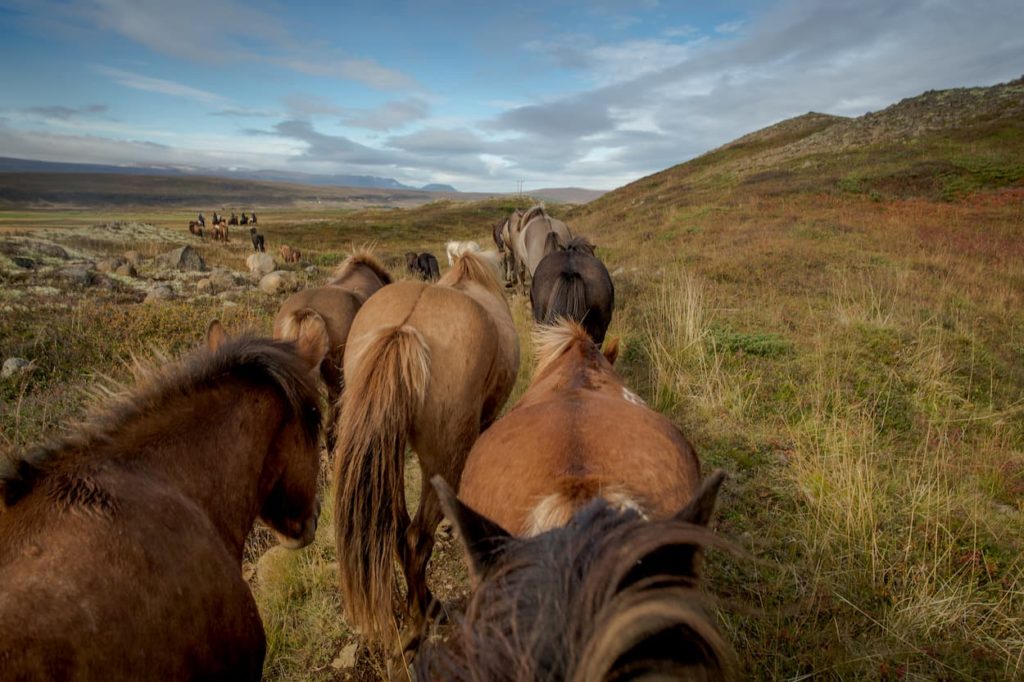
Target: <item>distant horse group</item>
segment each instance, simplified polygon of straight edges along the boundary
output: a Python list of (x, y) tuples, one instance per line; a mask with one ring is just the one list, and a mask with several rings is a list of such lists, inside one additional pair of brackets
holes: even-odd
[(255, 211), (250, 216), (243, 212), (240, 219), (233, 211), (228, 218), (214, 211), (211, 223), (208, 228), (202, 212), (198, 216), (198, 220), (189, 220), (189, 233), (204, 239), (208, 234), (216, 241), (229, 242), (229, 226), (257, 224), (257, 217)]
[[(16, 457), (0, 457), (0, 660), (11, 677), (259, 678), (266, 644), (258, 614), (239, 570), (245, 536), (259, 517), (291, 548), (311, 543), (317, 526), (318, 440), (323, 428), (315, 384), (322, 381), (328, 400), (326, 439), (332, 465), (332, 517), (343, 608), (350, 628), (402, 670), (412, 657), (417, 680), (626, 679), (723, 678), (734, 673), (734, 656), (700, 590), (702, 548), (724, 544), (707, 528), (723, 474), (702, 475), (697, 454), (680, 430), (636, 395), (615, 371), (619, 340), (605, 338), (614, 306), (614, 287), (592, 244), (539, 207), (514, 213), (493, 228), (497, 254), (468, 246), (451, 249), (451, 267), (439, 277), (437, 259), (428, 253), (406, 253), (406, 267), (415, 278), (396, 281), (370, 250), (356, 250), (324, 284), (287, 297), (273, 321), (273, 339), (230, 339), (217, 321), (210, 325), (204, 350), (179, 363), (142, 371), (135, 388), (62, 442)], [(437, 528), (444, 515), (455, 525), (473, 578), (467, 606), (444, 641), (429, 638), (431, 622), (444, 611), (426, 581)], [(534, 319), (535, 369), (527, 390), (502, 419), (497, 418), (514, 386), (520, 363), (519, 341), (505, 289), (529, 281)], [(412, 516), (405, 502), (406, 449), (415, 451), (421, 472), (420, 502)]]

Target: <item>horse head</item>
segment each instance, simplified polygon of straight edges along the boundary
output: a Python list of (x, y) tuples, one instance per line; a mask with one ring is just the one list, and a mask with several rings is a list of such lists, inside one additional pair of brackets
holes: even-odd
[[(321, 506), (318, 494), (318, 479), (320, 468), (320, 449), (319, 438), (321, 418), (318, 407), (319, 397), (312, 375), (328, 352), (329, 344), (325, 321), (314, 313), (301, 321), (294, 342), (281, 344), (280, 352), (267, 360), (268, 372), (277, 378), (279, 391), (284, 394), (285, 400), (263, 408), (268, 410), (267, 418), (278, 418), (283, 423), (265, 456), (259, 486), (259, 519), (273, 531), (280, 544), (290, 549), (302, 548), (314, 541)], [(213, 353), (229, 339), (220, 321), (214, 320), (208, 327), (206, 345)], [(270, 413), (275, 409), (285, 411), (277, 414)]]
[(446, 515), (456, 527), (476, 585), (453, 640), (426, 648), (417, 659), (417, 679), (548, 679), (601, 680), (653, 677), (669, 679), (724, 679), (733, 672), (734, 653), (719, 632), (699, 588), (702, 547), (727, 545), (706, 529), (724, 473), (716, 472), (707, 478), (689, 504), (668, 520), (644, 520), (636, 511), (619, 509), (599, 498), (577, 512), (567, 524), (531, 538), (515, 537), (459, 500), (441, 476), (431, 479)]

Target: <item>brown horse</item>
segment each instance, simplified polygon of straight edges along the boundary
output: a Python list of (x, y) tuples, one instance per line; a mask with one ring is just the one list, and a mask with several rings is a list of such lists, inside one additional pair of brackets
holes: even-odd
[(548, 235), (555, 234), (554, 244), (563, 249), (572, 237), (565, 223), (548, 215), (543, 208), (537, 205), (522, 217), (521, 226), (516, 235), (516, 256), (517, 260), (516, 279), (521, 288), (525, 291), (527, 279), (532, 277), (535, 270), (543, 257), (554, 250)]
[(197, 221), (189, 221), (189, 229), (190, 233), (201, 238), (204, 236), (202, 224)]
[[(456, 525), (476, 583), (463, 618), (445, 642), (426, 646), (416, 659), (416, 680), (471, 680), (475, 681), (562, 680), (588, 682), (603, 680), (722, 680), (734, 676), (736, 656), (721, 634), (699, 588), (702, 546), (725, 545), (706, 529), (723, 476), (720, 471), (707, 479), (688, 505), (668, 519), (646, 520), (637, 511), (621, 509), (597, 498), (574, 514), (570, 523), (531, 538), (516, 538), (460, 501), (439, 476), (433, 480), (447, 516)], [(515, 488), (514, 479), (506, 479), (507, 491)]]
[(66, 437), (17, 458), (0, 458), (0, 676), (6, 679), (260, 679), (266, 640), (256, 605), (240, 571), (244, 544), (256, 517), (271, 527), (285, 546), (296, 548), (313, 541), (319, 507), (317, 496), (320, 418), (317, 393), (308, 373), (327, 349), (324, 327), (307, 324), (296, 345), (249, 337), (229, 341), (216, 321), (206, 335), (211, 352), (200, 352), (176, 364), (139, 368), (135, 389), (114, 395), (112, 403)]
[[(398, 629), (392, 616), (398, 605), (395, 591), (395, 559), (400, 560), (408, 588), (406, 607), (409, 616), (402, 642), (407, 653), (416, 648), (433, 599), (426, 583), (426, 570), (442, 513), (429, 477), (437, 474), (458, 482), (467, 453), (478, 434), (492, 422), (513, 388), (519, 361), (518, 339), (495, 264), (487, 255), (468, 251), (459, 257), (437, 284), (403, 280), (380, 291), (362, 307), (352, 324), (345, 361), (346, 389), (343, 399), (334, 458), (334, 520), (344, 607), (350, 622), (373, 644), (392, 644)], [(420, 507), (410, 522), (404, 495), (403, 472), (407, 442), (417, 454), (423, 474)]]
[(614, 285), (606, 267), (594, 254), (594, 246), (583, 237), (577, 236), (570, 240), (565, 249), (546, 255), (535, 270), (530, 292), (532, 310), (535, 321), (542, 324), (551, 324), (562, 318), (580, 322), (598, 346), (602, 343), (611, 320), (614, 307)]
[(346, 345), (352, 321), (364, 301), (381, 288), (393, 282), (390, 274), (367, 248), (357, 250), (336, 269), (326, 285), (299, 291), (285, 300), (274, 319), (273, 330), (274, 338), (295, 339), (300, 331), (302, 320), (319, 318), (325, 324), (329, 341), (329, 351), (318, 368), (327, 390), (329, 406), (327, 440), (329, 449), (333, 449), (335, 437), (334, 430), (340, 397), (345, 385), (343, 369)]
[(298, 263), (301, 258), (301, 252), (296, 248), (291, 247), (287, 245), (282, 245), (279, 250), (281, 256), (285, 263)]
[(617, 507), (633, 509), (650, 518), (668, 518), (691, 500), (700, 482), (699, 462), (690, 444), (673, 423), (649, 407), (624, 384), (611, 365), (617, 354), (617, 341), (610, 342), (603, 356), (582, 326), (565, 320), (554, 326), (537, 329), (537, 368), (532, 383), (514, 408), (477, 440), (467, 459), (459, 493), (462, 500), (515, 535), (534, 535), (567, 522), (574, 512), (598, 496)]

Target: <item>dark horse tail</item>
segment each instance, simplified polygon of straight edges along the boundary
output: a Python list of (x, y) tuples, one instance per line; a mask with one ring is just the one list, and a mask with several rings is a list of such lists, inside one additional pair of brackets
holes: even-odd
[(378, 329), (363, 352), (353, 376), (348, 377), (339, 420), (335, 453), (333, 518), (339, 564), (341, 593), (349, 624), (360, 630), (368, 641), (382, 643), (395, 641), (398, 630), (393, 614), (400, 606), (396, 592), (394, 562), (404, 549), (405, 533), (410, 523), (404, 497), (404, 461), (407, 440), (417, 414), (422, 406), (430, 376), (430, 351), (420, 332), (410, 325)]
[(576, 321), (582, 324), (588, 311), (588, 305), (586, 299), (586, 286), (581, 273), (574, 271), (562, 271), (552, 285), (548, 298), (545, 317), (543, 323), (552, 324), (560, 318), (564, 318)]

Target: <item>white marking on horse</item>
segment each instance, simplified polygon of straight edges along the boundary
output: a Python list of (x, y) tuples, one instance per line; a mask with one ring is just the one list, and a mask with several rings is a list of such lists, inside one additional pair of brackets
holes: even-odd
[(631, 391), (627, 388), (623, 386), (622, 392), (622, 396), (624, 400), (633, 404), (641, 406), (647, 406), (646, 402), (639, 396)]

